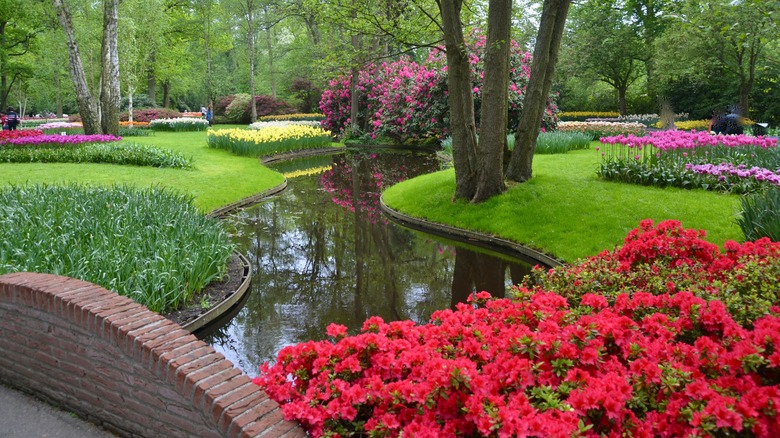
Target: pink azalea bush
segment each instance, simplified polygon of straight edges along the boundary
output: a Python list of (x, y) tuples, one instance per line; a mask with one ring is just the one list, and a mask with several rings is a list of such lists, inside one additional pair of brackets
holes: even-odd
[[(400, 144), (409, 140), (438, 139), (445, 135), (449, 127), (447, 95), (447, 76), (446, 57), (441, 49), (435, 49), (422, 65), (405, 58), (378, 65), (370, 64), (361, 69), (358, 76), (359, 106), (358, 125), (360, 132), (349, 132), (351, 103), (350, 91), (350, 77), (344, 76), (332, 80), (322, 94), (320, 108), (324, 115), (323, 127), (337, 134), (352, 137), (366, 136), (370, 139), (386, 138)], [(530, 73), (530, 54), (521, 50), (513, 41), (510, 63), (509, 105), (509, 129), (516, 127), (522, 107), (522, 102)], [(479, 118), (484, 70), (483, 62), (485, 38), (481, 36), (470, 37), (469, 45), (476, 113)], [(544, 128), (551, 129), (556, 126), (558, 110), (555, 101), (551, 98), (541, 123)]]
[[(434, 313), (429, 324), (417, 325), (409, 321), (386, 322), (377, 317), (366, 320), (360, 334), (348, 337), (344, 326), (332, 324), (327, 330), (333, 341), (309, 342), (282, 349), (275, 364), (263, 364), (256, 383), (281, 405), (286, 418), (299, 421), (313, 436), (543, 436), (548, 437), (603, 436), (669, 437), (714, 435), (772, 437), (780, 433), (780, 311), (777, 307), (780, 244), (764, 240), (742, 244), (727, 242), (725, 254), (705, 240), (702, 232), (683, 229), (678, 222), (643, 222), (616, 251), (606, 252), (573, 266), (537, 273), (539, 284), (518, 286), (515, 299), (492, 299), (485, 291), (474, 295), (471, 303)], [(774, 296), (769, 310), (734, 316), (721, 298), (744, 292), (737, 286), (747, 279)], [(751, 265), (775, 276), (751, 278)]]

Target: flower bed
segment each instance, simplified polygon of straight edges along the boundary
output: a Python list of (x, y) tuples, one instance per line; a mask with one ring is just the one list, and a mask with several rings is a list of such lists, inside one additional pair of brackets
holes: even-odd
[(331, 141), (330, 133), (318, 127), (295, 125), (271, 127), (258, 130), (230, 129), (215, 131), (208, 131), (207, 136), (208, 145), (212, 147), (230, 150), (236, 154), (250, 156), (265, 156), (298, 150), (322, 148), (330, 145)]
[(152, 130), (159, 131), (171, 131), (175, 132), (196, 131), (204, 131), (208, 129), (210, 123), (206, 120), (201, 118), (181, 117), (182, 118), (159, 119), (152, 120), (149, 125)]
[(594, 140), (603, 136), (623, 134), (627, 135), (631, 134), (636, 135), (643, 135), (646, 131), (645, 125), (637, 122), (559, 122), (557, 129), (566, 132), (582, 132), (592, 135)]
[(143, 122), (135, 121), (131, 122), (127, 121), (120, 121), (119, 124), (120, 128), (121, 127), (144, 128), (150, 128), (150, 122)]
[[(472, 304), (434, 313), (430, 324), (416, 325), (408, 320), (386, 323), (376, 316), (366, 321), (359, 335), (347, 336), (345, 327), (333, 324), (327, 330), (333, 341), (311, 342), (283, 348), (275, 365), (264, 364), (256, 381), (281, 406), (286, 418), (297, 420), (315, 436), (540, 436), (555, 437), (586, 436), (775, 436), (780, 427), (780, 316), (777, 300), (780, 244), (762, 240), (741, 245), (729, 241), (723, 255), (700, 234), (671, 221), (654, 226), (648, 220), (629, 234), (623, 247), (572, 266), (556, 269), (538, 286), (519, 286), (516, 299), (492, 299), (484, 292), (476, 294)], [(731, 315), (728, 303), (718, 299), (742, 293), (743, 303), (750, 303), (752, 289), (740, 286), (745, 277), (771, 297), (767, 310)], [(603, 287), (614, 293), (605, 296), (592, 293)], [(670, 281), (662, 276), (669, 271), (677, 275)]]
[(101, 143), (121, 140), (121, 137), (117, 137), (110, 135), (97, 134), (95, 135), (55, 135), (39, 134), (30, 136), (22, 136), (5, 140), (0, 139), (0, 147), (27, 147), (31, 146), (38, 147), (49, 147), (76, 146), (88, 143)]
[(75, 129), (79, 129), (83, 128), (82, 123), (78, 122), (70, 123), (72, 122), (61, 122), (57, 121), (59, 122), (54, 122), (44, 123), (37, 126), (37, 130), (55, 130), (62, 129), (60, 130)]
[[(775, 179), (769, 175), (777, 172), (780, 155), (776, 138), (741, 135), (711, 135), (707, 132), (662, 131), (652, 132), (645, 136), (623, 135), (601, 138), (603, 159), (598, 172), (603, 178), (625, 182), (661, 186), (674, 186), (686, 188), (700, 188), (738, 193), (747, 193), (755, 191), (767, 184), (773, 184)], [(726, 167), (736, 169), (732, 172), (725, 172)], [(759, 169), (751, 172), (743, 170), (751, 168)]]
[(282, 120), (291, 121), (315, 121), (319, 122), (323, 120), (325, 116), (321, 113), (297, 113), (295, 114), (269, 115), (267, 116), (258, 117), (257, 121), (284, 121)]
[(265, 121), (260, 121), (253, 123), (248, 126), (248, 129), (255, 130), (259, 130), (271, 127), (285, 127), (293, 125), (308, 126), (315, 127), (319, 128), (321, 125), (319, 121), (303, 120), (269, 120)]
[(4, 144), (12, 140), (23, 138), (35, 137), (40, 136), (44, 134), (41, 130), (0, 130), (0, 145)]

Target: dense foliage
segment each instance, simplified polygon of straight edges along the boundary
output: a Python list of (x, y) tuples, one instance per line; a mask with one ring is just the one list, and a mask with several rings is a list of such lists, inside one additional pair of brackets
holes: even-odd
[(234, 249), (229, 236), (218, 221), (205, 218), (191, 203), (191, 198), (158, 188), (58, 186), (35, 185), (0, 187), (0, 269), (0, 273), (27, 271), (57, 274), (86, 280), (115, 291), (149, 307), (153, 311), (161, 312), (174, 309), (208, 284), (225, 273), (228, 258)]
[(737, 221), (747, 240), (754, 240), (763, 237), (767, 237), (776, 242), (780, 240), (780, 187), (770, 187), (763, 191), (749, 195), (743, 197), (741, 202), (742, 206), (741, 213)]
[[(438, 49), (432, 51), (425, 63), (419, 64), (406, 58), (377, 65), (371, 64), (360, 70), (357, 88), (359, 92), (359, 120), (355, 121), (359, 132), (350, 132), (351, 118), (350, 78), (345, 76), (332, 80), (323, 93), (320, 108), (326, 117), (322, 125), (336, 134), (346, 137), (363, 137), (367, 140), (383, 139), (396, 143), (443, 137), (449, 129), (449, 110), (447, 100), (447, 79), (446, 58), (442, 50)], [(522, 107), (523, 98), (530, 74), (530, 54), (522, 50), (513, 42), (510, 61), (509, 106), (509, 130), (516, 129)], [(472, 69), (477, 125), (479, 120), (484, 69), (483, 64), (485, 37), (472, 37), (468, 47)], [(557, 121), (557, 109), (554, 99), (550, 98), (541, 124), (545, 129), (555, 128)]]
[[(224, 96), (218, 99), (213, 109), (215, 117), (219, 117), (219, 123), (248, 124), (251, 120), (251, 98), (250, 94), (240, 93), (238, 94)], [(259, 119), (263, 117), (279, 115), (294, 114), (298, 112), (295, 107), (285, 101), (265, 95), (256, 95), (255, 99), (256, 113)]]
[[(780, 350), (780, 309), (771, 305), (766, 313), (738, 314), (739, 324), (716, 293), (704, 298), (684, 288), (689, 284), (706, 290), (708, 277), (719, 271), (723, 294), (737, 294), (748, 289), (737, 289), (743, 276), (725, 272), (728, 265), (750, 274), (749, 264), (773, 265), (775, 276), (760, 285), (777, 294), (780, 244), (765, 240), (741, 245), (730, 242), (724, 255), (701, 238), (701, 233), (684, 229), (673, 220), (656, 226), (647, 220), (627, 237), (625, 246), (569, 268), (556, 269), (542, 286), (519, 286), (515, 299), (491, 299), (486, 292), (476, 294), (471, 304), (434, 313), (429, 324), (417, 325), (408, 320), (386, 323), (376, 316), (367, 320), (360, 334), (347, 337), (345, 327), (332, 324), (327, 331), (334, 341), (309, 342), (282, 349), (275, 365), (265, 364), (255, 382), (281, 404), (286, 418), (298, 420), (315, 436), (551, 436), (638, 436), (741, 435), (771, 437), (780, 429)], [(615, 293), (608, 298), (591, 292), (599, 279), (620, 280), (625, 271), (633, 278), (606, 287)], [(663, 284), (654, 294), (644, 290), (642, 284)], [(678, 275), (667, 283), (662, 274), (672, 271)], [(690, 282), (684, 274), (695, 274)]]

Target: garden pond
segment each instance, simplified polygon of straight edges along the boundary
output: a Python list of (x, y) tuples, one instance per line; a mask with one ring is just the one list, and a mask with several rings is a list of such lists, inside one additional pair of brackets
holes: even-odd
[(376, 315), (387, 321), (407, 319), (424, 324), (434, 311), (453, 307), (475, 291), (487, 290), (495, 296), (503, 296), (512, 284), (518, 283), (532, 268), (531, 263), (457, 243), (406, 228), (389, 221), (378, 208), (381, 190), (405, 179), (439, 170), (442, 166), (436, 154), (395, 150), (377, 151), (350, 150), (339, 154), (290, 160), (271, 166), (288, 177), (289, 187), (283, 194), (241, 211), (226, 219), (237, 244), (253, 265), (251, 289), (242, 306), (224, 325), (209, 328), (199, 335), (251, 377), (256, 376), (261, 363), (275, 360), (279, 350), (288, 345), (325, 338), (326, 327), (332, 323), (344, 324), (352, 335), (357, 333), (366, 319)]

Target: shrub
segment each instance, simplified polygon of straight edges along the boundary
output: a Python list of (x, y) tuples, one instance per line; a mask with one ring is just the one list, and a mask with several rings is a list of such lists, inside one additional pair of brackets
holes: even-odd
[(299, 150), (322, 148), (330, 145), (331, 141), (330, 133), (318, 127), (297, 125), (267, 127), (259, 130), (227, 129), (215, 131), (209, 130), (207, 134), (207, 144), (211, 147), (229, 150), (239, 155), (260, 157)]
[(72, 147), (0, 148), (0, 162), (15, 163), (96, 163), (158, 167), (187, 168), (191, 167), (191, 162), (180, 154), (152, 146), (123, 143), (87, 144)]
[(742, 197), (741, 202), (742, 209), (737, 221), (744, 235), (747, 240), (755, 240), (766, 237), (776, 242), (780, 241), (780, 187), (771, 187), (763, 191), (750, 195)]
[[(272, 96), (262, 95), (255, 96), (256, 113), (258, 117), (276, 115), (293, 114), (297, 112), (296, 108), (285, 101), (273, 98)], [(246, 114), (247, 122), (251, 120), (251, 106), (248, 105)]]
[[(491, 299), (485, 291), (472, 295), (471, 304), (459, 304), (456, 309), (434, 312), (428, 325), (416, 325), (410, 321), (385, 322), (379, 317), (368, 318), (359, 334), (348, 337), (344, 326), (333, 324), (326, 331), (333, 341), (309, 342), (283, 348), (274, 365), (262, 364), (260, 376), (253, 380), (280, 404), (286, 418), (298, 420), (314, 436), (663, 436), (736, 435), (770, 437), (779, 429), (780, 355), (775, 349), (780, 341), (780, 308), (754, 319), (751, 327), (740, 327), (717, 298), (709, 301), (671, 286), (655, 295), (641, 291), (617, 294), (612, 303), (596, 293), (582, 293), (577, 307), (555, 291), (519, 287), (515, 299)], [(706, 270), (723, 261), (768, 260), (777, 266), (780, 247), (767, 241), (744, 245), (729, 243), (726, 258), (708, 262), (718, 253), (708, 245), (700, 248), (696, 235), (671, 224), (659, 224), (658, 230), (684, 234), (670, 249), (629, 243), (627, 248), (614, 251), (620, 261), (637, 268), (635, 279), (645, 283), (666, 282), (660, 274), (640, 268), (661, 259), (681, 268), (699, 266)], [(581, 284), (597, 289), (593, 275), (601, 279), (600, 265), (576, 266)], [(642, 230), (633, 230), (626, 241), (648, 243), (660, 237), (646, 221)], [(580, 286), (565, 282), (567, 292)], [(670, 265), (657, 264), (668, 271)], [(731, 284), (741, 282), (736, 275)]]
[(584, 111), (562, 111), (558, 114), (561, 120), (570, 121), (584, 121), (589, 118), (616, 118), (620, 116), (620, 113), (616, 112), (606, 112)]
[(301, 112), (305, 113), (315, 111), (317, 110), (319, 101), (322, 94), (322, 90), (315, 86), (307, 78), (294, 78), (288, 89), (292, 94), (299, 101), (298, 108)]
[(51, 273), (85, 280), (115, 291), (149, 307), (152, 311), (163, 312), (177, 308), (205, 286), (225, 273), (228, 259), (234, 248), (229, 236), (219, 221), (203, 217), (191, 203), (192, 198), (158, 188), (59, 186), (36, 185), (4, 187), (0, 188), (0, 268), (0, 274), (25, 271)]
[[(166, 108), (139, 108), (133, 110), (133, 118), (134, 122), (150, 122), (157, 119), (176, 118), (181, 117), (181, 113), (172, 109)], [(120, 121), (129, 121), (129, 114), (126, 112), (121, 112), (120, 115)]]
[(236, 94), (225, 109), (224, 116), (225, 123), (238, 124), (245, 124), (249, 122), (249, 118), (247, 114), (247, 109), (249, 108), (251, 97), (249, 94)]
[[(322, 95), (319, 107), (326, 116), (322, 126), (345, 138), (358, 138), (369, 140), (386, 138), (396, 143), (429, 139), (438, 140), (445, 135), (449, 125), (448, 119), (446, 58), (442, 49), (434, 49), (423, 65), (406, 58), (378, 65), (370, 64), (359, 71), (358, 87), (359, 93), (359, 113), (356, 121), (358, 132), (352, 132), (350, 86), (350, 77), (344, 76), (332, 80)], [(512, 42), (510, 62), (511, 70), (509, 89), (508, 122), (510, 130), (516, 128), (522, 108), (524, 92), (530, 73), (530, 54), (520, 50), (518, 45)], [(480, 112), (485, 37), (471, 35), (467, 48), (470, 52), (477, 123)], [(557, 107), (552, 95), (540, 124), (547, 129), (553, 129), (557, 121)]]
[(203, 131), (207, 130), (209, 126), (209, 122), (202, 118), (191, 118), (179, 117), (181, 118), (167, 119), (159, 119), (153, 120), (150, 124), (150, 129), (157, 131), (182, 132), (199, 131)]

